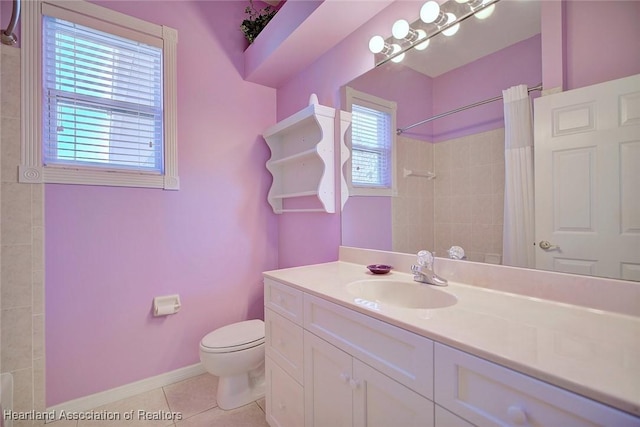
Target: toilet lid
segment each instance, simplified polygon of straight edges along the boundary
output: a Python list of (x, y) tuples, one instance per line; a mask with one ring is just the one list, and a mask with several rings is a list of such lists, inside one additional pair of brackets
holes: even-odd
[(264, 342), (265, 332), (264, 321), (257, 319), (240, 322), (228, 325), (215, 330), (204, 337), (201, 342), (201, 346), (213, 352), (217, 350), (236, 351), (258, 345)]

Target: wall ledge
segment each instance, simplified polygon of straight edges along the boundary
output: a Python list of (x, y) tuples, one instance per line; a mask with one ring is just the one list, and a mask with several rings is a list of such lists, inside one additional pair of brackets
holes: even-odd
[(316, 1), (288, 0), (251, 45), (244, 51), (244, 76), (245, 80), (274, 88), (278, 88), (310, 65), (318, 58), (340, 42), (350, 34), (396, 0), (385, 0), (350, 2), (327, 0)]

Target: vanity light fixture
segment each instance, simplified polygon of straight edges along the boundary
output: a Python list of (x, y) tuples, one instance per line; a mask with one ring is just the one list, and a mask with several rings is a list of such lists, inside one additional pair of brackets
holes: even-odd
[(411, 28), (407, 20), (401, 19), (395, 22), (392, 27), (392, 33), (393, 37), (399, 40), (403, 40), (405, 39), (411, 42), (417, 39), (417, 32)]
[(424, 23), (428, 24), (433, 23), (439, 27), (447, 23), (447, 18), (444, 12), (442, 12), (439, 4), (436, 1), (432, 0), (427, 2), (421, 7), (420, 14), (420, 18)]
[(420, 29), (419, 29), (415, 31), (419, 34), (417, 40), (419, 41), (425, 39), (426, 39), (424, 42), (415, 45), (414, 48), (417, 50), (421, 51), (427, 48), (430, 42), (429, 38), (427, 38), (427, 34), (424, 30)]
[[(482, 20), (487, 18), (492, 15), (495, 9), (495, 4), (490, 4), (490, 5), (475, 13), (474, 16), (478, 19)], [(484, 0), (483, 3), (484, 5)]]
[(448, 28), (442, 31), (442, 34), (446, 36), (452, 36), (458, 32), (460, 25), (459, 23), (455, 23), (457, 19), (455, 15), (454, 14), (449, 12), (450, 13), (446, 13), (447, 18), (447, 22)]
[(411, 23), (404, 19), (396, 20), (392, 27), (392, 36), (385, 40), (381, 35), (374, 36), (370, 39), (369, 46), (370, 51), (376, 55), (376, 67), (389, 61), (398, 62), (402, 61), (406, 52), (412, 49), (425, 50), (429, 44), (430, 39), (438, 34), (442, 33), (446, 36), (452, 36), (457, 33), (460, 28), (460, 23), (471, 16), (475, 16), (479, 19), (485, 19), (493, 13), (496, 4), (499, 0), (449, 0), (441, 5), (435, 0), (429, 0), (424, 3), (419, 12), (419, 19)]
[(381, 54), (388, 55), (394, 51), (389, 44), (387, 44), (382, 36), (376, 35), (371, 38), (369, 42), (369, 48), (372, 53), (376, 54), (381, 53)]
[(392, 53), (391, 61), (395, 63), (399, 63), (400, 62), (404, 59), (405, 55), (405, 53), (400, 53), (402, 50), (401, 46), (397, 44), (393, 44), (392, 47), (393, 50)]

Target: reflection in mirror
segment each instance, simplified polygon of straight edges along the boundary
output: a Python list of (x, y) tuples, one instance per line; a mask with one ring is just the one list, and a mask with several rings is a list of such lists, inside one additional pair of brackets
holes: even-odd
[[(396, 136), (396, 178), (397, 195), (393, 197), (349, 197), (342, 214), (342, 245), (415, 254), (419, 249), (430, 249), (443, 258), (452, 246), (464, 247), (467, 260), (503, 264), (503, 223), (505, 180), (505, 142), (503, 102), (497, 101), (442, 117), (407, 130)], [(487, 20), (466, 19), (454, 37), (435, 36), (424, 51), (410, 50), (401, 64), (388, 62), (349, 82), (348, 87), (397, 103), (397, 127), (402, 130), (423, 120), (473, 103), (502, 95), (503, 90), (517, 85), (538, 86), (542, 80), (542, 63), (540, 21), (540, 1), (502, 1), (497, 3), (494, 14)], [(539, 96), (539, 92), (532, 92), (531, 98)]]

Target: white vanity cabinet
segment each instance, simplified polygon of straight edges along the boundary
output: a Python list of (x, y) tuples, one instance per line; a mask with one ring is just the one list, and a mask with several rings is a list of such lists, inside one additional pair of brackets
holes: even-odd
[(267, 421), (271, 427), (322, 427), (331, 426), (362, 427), (415, 426), (432, 427), (434, 420), (433, 387), (433, 345), (432, 341), (383, 322), (297, 290), (272, 280), (265, 278), (266, 364), (267, 391), (266, 400)]
[(305, 395), (305, 427), (341, 426), (372, 427), (405, 426), (433, 426), (433, 403), (429, 398), (432, 394), (433, 342), (427, 339), (319, 298), (304, 294), (304, 373)]
[(433, 403), (430, 401), (311, 333), (305, 331), (305, 400), (306, 418), (305, 427), (320, 427), (329, 426), (346, 427), (433, 426)]
[(346, 307), (265, 277), (266, 364), (267, 380), (266, 408), (267, 420), (271, 427), (397, 427), (512, 427), (516, 426), (541, 427), (640, 427), (640, 418), (440, 343)]

